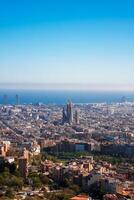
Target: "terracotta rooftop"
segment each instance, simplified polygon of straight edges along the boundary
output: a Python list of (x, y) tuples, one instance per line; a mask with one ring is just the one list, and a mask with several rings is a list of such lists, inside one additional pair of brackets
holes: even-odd
[(70, 199), (73, 200), (89, 200), (89, 197), (85, 195), (80, 195), (76, 196)]

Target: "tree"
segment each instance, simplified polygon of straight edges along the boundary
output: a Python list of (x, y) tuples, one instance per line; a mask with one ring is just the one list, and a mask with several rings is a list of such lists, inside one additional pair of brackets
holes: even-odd
[(21, 188), (23, 186), (23, 182), (22, 178), (13, 176), (9, 181), (8, 186), (13, 187)]
[(42, 175), (40, 178), (42, 183), (46, 185), (48, 185), (50, 182), (49, 178), (46, 176)]
[(1, 174), (0, 176), (0, 186), (3, 186), (5, 182), (4, 178)]
[(69, 187), (69, 188), (75, 192), (77, 194), (79, 194), (81, 191), (79, 186), (74, 184)]
[(5, 168), (5, 162), (1, 162), (3, 163), (0, 163), (0, 173), (4, 172)]
[(62, 185), (61, 183), (62, 187), (66, 187), (64, 188), (69, 187), (71, 186), (71, 185), (70, 181), (66, 178), (65, 178), (62, 183)]
[(10, 165), (9, 163), (9, 171), (11, 174), (15, 173), (16, 169), (16, 164), (15, 163), (11, 163)]
[(13, 191), (11, 189), (7, 189), (6, 194), (5, 192), (5, 196), (11, 199), (13, 199), (15, 195)]
[(40, 188), (42, 185), (41, 181), (39, 177), (32, 177), (30, 178), (32, 182), (32, 186), (35, 188)]

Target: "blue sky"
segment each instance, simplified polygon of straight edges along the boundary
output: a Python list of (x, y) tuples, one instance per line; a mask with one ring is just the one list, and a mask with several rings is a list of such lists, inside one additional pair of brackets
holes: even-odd
[(2, 88), (5, 83), (10, 83), (10, 85), (36, 84), (45, 83), (53, 85), (57, 85), (62, 84), (63, 86), (69, 84), (71, 87), (83, 85), (87, 85), (91, 88), (122, 88), (133, 89), (134, 83), (134, 0), (18, 0), (0, 0), (0, 81)]

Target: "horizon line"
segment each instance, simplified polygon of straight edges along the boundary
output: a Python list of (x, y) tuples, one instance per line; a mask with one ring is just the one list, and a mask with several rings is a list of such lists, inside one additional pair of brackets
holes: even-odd
[(134, 84), (123, 84), (121, 83), (117, 84), (113, 84), (107, 83), (109, 84), (103, 83), (98, 84), (94, 83), (30, 83), (26, 82), (28, 83), (0, 83), (0, 89), (9, 89), (31, 90), (67, 90), (74, 91), (72, 90), (89, 91), (133, 91), (134, 93)]

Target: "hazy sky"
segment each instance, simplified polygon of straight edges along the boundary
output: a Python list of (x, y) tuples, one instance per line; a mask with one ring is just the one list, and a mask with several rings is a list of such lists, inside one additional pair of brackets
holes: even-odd
[(110, 86), (115, 88), (124, 86), (128, 87), (134, 85), (134, 0), (0, 0), (0, 83), (50, 83), (57, 84), (61, 83), (68, 84), (86, 84), (106, 87)]

